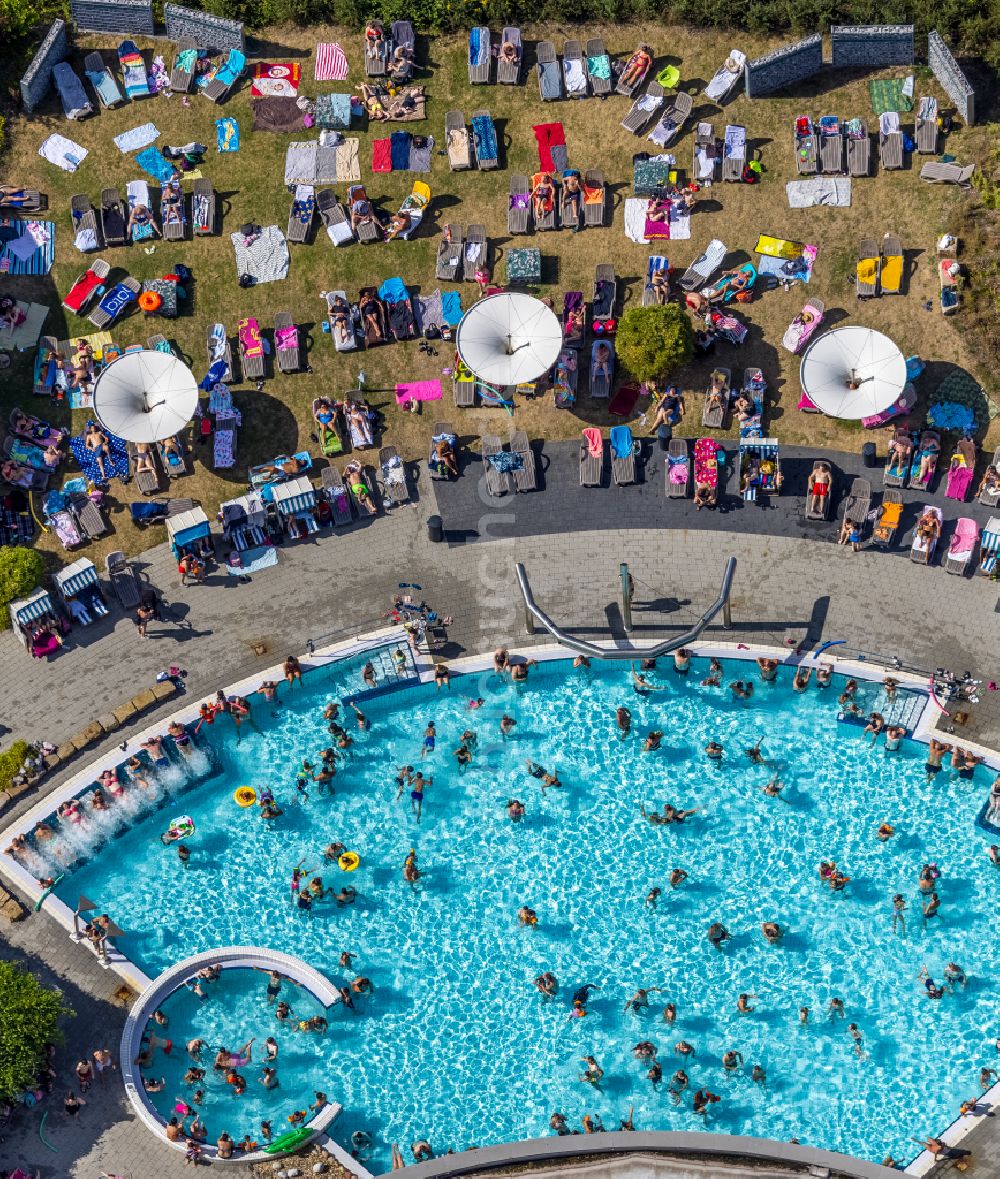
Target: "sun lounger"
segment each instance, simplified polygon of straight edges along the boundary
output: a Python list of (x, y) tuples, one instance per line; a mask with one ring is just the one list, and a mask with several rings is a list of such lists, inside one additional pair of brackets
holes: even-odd
[[(47, 197), (36, 190), (20, 189), (13, 193), (0, 193), (0, 210), (9, 211), (32, 212), (39, 211), (47, 207)], [(16, 186), (10, 185), (7, 187), (16, 188)]]
[(542, 101), (555, 101), (563, 98), (562, 87), (562, 72), (559, 67), (554, 44), (550, 41), (543, 41), (538, 43), (536, 53), (537, 71), (540, 97)]
[(192, 195), (192, 227), (194, 236), (205, 236), (214, 235), (217, 229), (216, 218), (216, 194), (212, 182), (204, 177), (194, 180)]
[(150, 96), (146, 67), (142, 55), (132, 40), (126, 40), (120, 43), (117, 50), (120, 68), (122, 72), (125, 94), (129, 101)]
[[(532, 200), (532, 217), (536, 231), (556, 230), (556, 210), (558, 190), (559, 186), (554, 174), (550, 172), (538, 172), (531, 177)], [(538, 185), (547, 183), (552, 190), (552, 196), (547, 205), (543, 204), (541, 216), (539, 215), (535, 200), (534, 193)]]
[[(582, 193), (583, 179), (577, 169), (566, 169), (563, 173), (557, 189), (558, 201), (559, 223), (561, 227), (577, 231), (580, 227), (582, 216), (584, 199)], [(581, 194), (570, 200), (564, 184), (567, 176), (575, 176), (580, 184)]]
[(866, 177), (870, 174), (871, 156), (871, 144), (867, 126), (862, 120), (851, 120), (847, 127), (846, 145), (848, 174), (853, 177)]
[(287, 312), (280, 312), (275, 315), (274, 337), (276, 358), (279, 371), (286, 374), (298, 371), (301, 366), (300, 341), (297, 327), (291, 314)]
[(346, 245), (354, 241), (354, 233), (349, 219), (343, 208), (337, 200), (333, 190), (323, 189), (316, 194), (317, 208), (322, 223), (332, 243), (336, 246)]
[(980, 549), (979, 572), (983, 575), (989, 577), (995, 577), (1000, 569), (1000, 517), (991, 517), (983, 529), (980, 539)]
[(454, 476), (446, 464), (437, 454), (437, 446), (440, 441), (450, 442), (457, 465), (458, 459), (458, 441), (456, 432), (451, 422), (447, 421), (436, 421), (432, 427), (427, 468), (432, 480), (449, 482)]
[(485, 226), (481, 224), (470, 224), (467, 228), (463, 253), (462, 267), (464, 271), (464, 277), (466, 282), (475, 282), (477, 272), (490, 269), (489, 246)]
[(580, 446), (580, 486), (594, 487), (600, 485), (603, 477), (604, 453), (604, 442), (600, 430), (595, 427), (583, 429), (583, 434)]
[(472, 165), (472, 147), (468, 130), (463, 113), (459, 111), (451, 111), (446, 114), (445, 123), (446, 142), (450, 171), (461, 171), (470, 169)]
[(94, 108), (87, 96), (82, 81), (68, 62), (64, 61), (55, 65), (52, 69), (52, 81), (59, 95), (65, 117), (71, 120), (77, 121), (94, 114)]
[(456, 408), (471, 408), (475, 406), (476, 379), (474, 375), (457, 356), (457, 353), (453, 371), (452, 380), (454, 404)]
[(901, 169), (903, 165), (903, 137), (900, 128), (899, 113), (894, 111), (887, 111), (880, 114), (879, 147), (880, 160), (883, 168), (888, 169)]
[(726, 247), (721, 240), (713, 239), (708, 244), (705, 250), (686, 270), (678, 281), (679, 288), (686, 291), (695, 291), (701, 288), (721, 265), (726, 253)]
[[(930, 566), (937, 548), (938, 536), (931, 534), (922, 536), (919, 529), (915, 527), (910, 550), (910, 558), (912, 562)], [(943, 515), (940, 509), (934, 505), (925, 505), (920, 516), (931, 515), (936, 519), (938, 534), (943, 524)]]
[[(355, 511), (360, 519), (364, 519), (378, 514), (379, 506), (376, 496), (376, 481), (372, 469), (358, 459), (353, 459), (344, 466), (343, 472), (349, 495)], [(364, 503), (354, 490), (356, 480), (361, 483), (368, 492), (369, 504)]]
[(339, 470), (331, 464), (321, 472), (321, 485), (322, 493), (329, 504), (334, 525), (341, 526), (351, 523), (352, 519), (351, 500)]
[(217, 103), (223, 100), (232, 88), (240, 79), (246, 67), (246, 56), (241, 50), (234, 48), (228, 51), (225, 60), (202, 91), (203, 95), (211, 101)]
[[(805, 504), (805, 519), (811, 521), (824, 521), (829, 519), (832, 502), (833, 490), (833, 473), (830, 464), (824, 460), (814, 460), (811, 477), (816, 494), (807, 488)], [(826, 489), (819, 493), (820, 488)]]
[(834, 116), (825, 116), (820, 121), (820, 167), (823, 174), (841, 174), (844, 170), (844, 138), (839, 119)]
[(721, 178), (721, 165), (723, 154), (722, 141), (716, 138), (713, 124), (706, 122), (698, 122), (694, 136), (692, 166), (692, 179), (696, 184), (708, 186)]
[[(591, 357), (589, 373), (589, 384), (591, 397), (606, 399), (610, 397), (614, 379), (615, 365), (615, 354), (613, 336), (594, 340), (591, 349)], [(599, 349), (606, 362), (607, 372), (598, 371), (598, 355)], [(603, 350), (607, 350), (607, 356)]]
[(529, 216), (531, 212), (531, 186), (526, 176), (518, 174), (512, 174), (510, 180), (508, 218), (508, 232), (512, 234), (526, 234), (528, 229)]
[(185, 239), (187, 222), (185, 194), (179, 184), (175, 187), (168, 184), (161, 191), (160, 213), (161, 217), (161, 233), (164, 241), (181, 241)]
[(99, 293), (103, 293), (105, 280), (110, 272), (110, 266), (104, 259), (94, 259), (85, 272), (76, 279), (62, 303), (63, 307), (77, 315), (83, 315), (88, 305)]
[(647, 137), (651, 141), (662, 149), (671, 145), (680, 133), (693, 108), (693, 98), (685, 92), (678, 92), (667, 104), (657, 123)]
[(365, 33), (364, 64), (367, 77), (384, 77), (387, 72), (387, 63), (392, 51), (391, 37), (386, 35), (381, 21), (373, 19), (368, 21)]
[(382, 446), (379, 452), (379, 462), (385, 498), (391, 506), (406, 503), (410, 498), (410, 493), (405, 466), (394, 445)]
[(163, 469), (160, 460), (158, 451), (156, 446), (150, 446), (148, 454), (152, 466), (140, 463), (140, 457), (136, 443), (129, 441), (126, 445), (129, 462), (138, 490), (144, 495), (152, 495), (160, 491), (162, 484)]
[[(793, 355), (801, 352), (823, 321), (825, 313), (825, 301), (811, 296), (802, 309), (791, 322), (783, 335), (782, 346)], [(800, 408), (805, 408), (800, 403)]]
[(512, 427), (510, 434), (510, 452), (521, 458), (521, 467), (515, 466), (512, 472), (515, 492), (528, 492), (537, 490), (537, 474), (535, 457), (530, 445), (526, 432)]
[(746, 129), (741, 125), (727, 125), (725, 129), (723, 149), (722, 180), (735, 182), (742, 180), (743, 172), (746, 162)]
[(795, 120), (793, 135), (797, 175), (813, 175), (817, 173), (819, 164), (819, 148), (817, 132), (812, 120), (809, 116), (800, 116)]
[(411, 21), (407, 19), (400, 19), (393, 22), (391, 26), (391, 37), (394, 49), (403, 49), (410, 60), (414, 59), (416, 46), (415, 33)]
[(487, 495), (498, 497), (514, 490), (514, 483), (511, 470), (501, 470), (497, 464), (503, 462), (497, 457), (504, 453), (501, 439), (494, 435), (484, 435), (480, 438)]
[(499, 153), (496, 132), (492, 117), (488, 110), (481, 109), (473, 112), (472, 119), (472, 135), (477, 165), (481, 171), (495, 170), (499, 164)]
[(381, 231), (374, 215), (364, 184), (353, 184), (348, 189), (347, 205), (353, 215), (356, 207), (367, 211), (356, 225), (355, 230), (358, 242), (367, 244), (381, 240)]
[(746, 55), (738, 49), (733, 49), (724, 63), (715, 73), (703, 92), (709, 99), (719, 105), (723, 104), (743, 76), (746, 60)]
[(82, 252), (100, 248), (101, 243), (96, 211), (89, 198), (84, 194), (77, 194), (71, 197), (70, 204), (71, 220), (75, 234), (74, 245)]
[[(731, 370), (724, 368), (716, 368), (712, 374), (712, 379), (707, 390), (702, 420), (703, 428), (720, 429), (724, 428), (728, 413), (731, 394)], [(717, 398), (713, 396), (713, 383), (716, 387)]]
[(863, 239), (859, 246), (858, 259), (856, 267), (856, 293), (858, 298), (871, 298), (878, 294), (879, 281), (881, 266), (881, 257), (878, 247), (873, 239)]
[[(1000, 504), (1000, 479), (991, 487), (984, 487), (978, 496), (979, 502), (985, 506), (994, 507)], [(993, 456), (990, 465), (1000, 473), (1000, 447), (998, 447)]]
[(105, 561), (106, 576), (117, 599), (125, 611), (138, 607), (140, 600), (140, 589), (134, 566), (125, 556), (123, 551), (117, 550), (107, 554)]
[[(919, 487), (929, 490), (934, 478), (940, 453), (940, 434), (935, 430), (926, 428), (921, 431), (918, 443), (913, 455), (910, 467), (909, 480), (911, 488)], [(929, 459), (923, 477), (920, 476), (920, 470), (924, 463), (925, 458)]]
[(660, 109), (665, 101), (665, 92), (662, 86), (654, 80), (649, 85), (645, 93), (634, 100), (633, 104), (625, 118), (621, 121), (621, 126), (633, 134), (638, 135)]
[[(393, 339), (389, 320), (388, 309), (385, 303), (379, 296), (376, 287), (364, 287), (359, 292), (359, 304), (362, 310), (362, 330), (368, 348), (389, 342)], [(370, 311), (370, 317), (364, 313), (366, 304)]]
[(126, 199), (129, 219), (136, 208), (143, 207), (149, 211), (150, 222), (143, 225), (135, 222), (130, 230), (131, 242), (136, 242), (155, 239), (156, 234), (154, 230), (155, 223), (148, 182), (144, 179), (137, 179), (126, 183)]
[(438, 279), (447, 282), (457, 282), (461, 279), (464, 248), (461, 225), (452, 223), (445, 226), (437, 252), (435, 274)]
[[(586, 311), (582, 291), (569, 291), (564, 293), (562, 314), (561, 321), (563, 329), (563, 338), (564, 346), (572, 348), (582, 348), (586, 333)], [(579, 314), (582, 310), (582, 320)]]
[(243, 373), (246, 380), (261, 381), (265, 375), (265, 354), (259, 324), (256, 318), (251, 316), (238, 320), (238, 342)]
[(946, 571), (953, 574), (964, 575), (970, 565), (976, 545), (979, 539), (979, 527), (975, 520), (968, 518), (958, 518), (943, 565)]
[(302, 244), (307, 243), (315, 216), (316, 203), (314, 186), (307, 184), (298, 184), (295, 189), (289, 215), (286, 237), (288, 242)]
[(591, 91), (596, 96), (604, 97), (611, 93), (612, 76), (610, 59), (602, 38), (597, 37), (587, 40), (585, 66)]
[(186, 93), (191, 89), (196, 67), (199, 46), (195, 40), (187, 37), (180, 37), (177, 42), (174, 64), (170, 74), (170, 90), (174, 92)]
[[(670, 267), (668, 258), (661, 254), (652, 254), (648, 259), (641, 304), (645, 307), (661, 305), (670, 298)], [(654, 285), (654, 277), (658, 279)]]
[(883, 470), (883, 485), (887, 488), (904, 488), (909, 480), (911, 458), (913, 454), (915, 435), (905, 428), (897, 428), (889, 445), (885, 464)]
[(492, 38), (490, 28), (483, 26), (473, 27), (470, 33), (468, 43), (468, 79), (470, 84), (488, 84), (491, 80), (492, 46)]
[(96, 328), (103, 329), (119, 318), (131, 305), (136, 303), (141, 289), (140, 283), (133, 276), (127, 276), (102, 296), (99, 303), (88, 315), (89, 320)]
[[(312, 410), (313, 418), (317, 425), (317, 434), (319, 438), (322, 452), (327, 458), (342, 454), (344, 450), (344, 425), (342, 419), (341, 406), (337, 402), (326, 399), (315, 398), (312, 403)], [(325, 400), (325, 408), (330, 415), (330, 420), (326, 423), (321, 423), (317, 417)], [(366, 447), (367, 442), (361, 439)]]
[(857, 526), (863, 539), (867, 524), (867, 519), (870, 509), (872, 490), (871, 482), (864, 478), (858, 477), (853, 480), (850, 490), (845, 497), (841, 506), (841, 521), (850, 520)]
[(588, 77), (583, 56), (582, 45), (579, 40), (564, 40), (563, 59), (563, 83), (567, 98), (584, 98), (588, 96)]
[(904, 258), (901, 240), (896, 234), (886, 233), (883, 238), (881, 246), (881, 268), (879, 278), (882, 295), (901, 294), (904, 275)]
[(622, 486), (634, 483), (636, 479), (635, 443), (630, 427), (623, 425), (611, 427), (610, 436), (610, 444), (612, 477), (616, 486)]
[(926, 162), (922, 167), (920, 173), (920, 178), (930, 183), (939, 183), (954, 184), (963, 189), (971, 189), (971, 178), (975, 170), (976, 164), (964, 165), (952, 163), (935, 162)]
[(626, 80), (632, 65), (637, 62), (639, 55), (644, 51), (641, 46), (631, 55), (621, 73), (615, 87), (615, 92), (631, 99), (647, 77), (652, 64), (652, 49), (647, 56), (651, 59), (643, 69), (629, 81)]
[(940, 290), (940, 305), (942, 314), (949, 315), (958, 311), (960, 304), (960, 293), (959, 284), (960, 266), (956, 259), (950, 258), (941, 258), (938, 262), (938, 267)]
[(101, 105), (106, 109), (114, 107), (124, 101), (121, 91), (111, 71), (105, 64), (101, 54), (96, 51), (87, 55), (84, 60), (84, 68), (86, 76), (91, 83)]
[(207, 354), (209, 367), (218, 366), (213, 376), (216, 383), (220, 382), (230, 384), (236, 381), (231, 348), (224, 324), (220, 323), (214, 323), (209, 327), (207, 335)]
[(668, 498), (686, 498), (690, 476), (690, 465), (686, 438), (672, 438), (668, 444), (667, 457), (664, 464), (665, 484), (665, 492)]
[(592, 297), (592, 324), (598, 324), (614, 318), (617, 301), (617, 281), (613, 264), (604, 263), (595, 266), (595, 279)]
[(603, 227), (605, 217), (605, 183), (603, 171), (596, 169), (591, 169), (584, 172), (583, 186), (584, 194), (583, 203), (584, 223), (586, 227)]
[(164, 471), (171, 480), (180, 477), (189, 473), (188, 450), (183, 438), (179, 434), (170, 438), (161, 440), (157, 445), (161, 465)]
[(915, 140), (918, 153), (923, 154), (936, 154), (938, 138), (938, 104), (935, 98), (929, 96), (920, 98), (918, 106), (915, 123)]
[(127, 239), (127, 216), (125, 202), (121, 199), (119, 188), (107, 188), (102, 190), (100, 212), (101, 230), (106, 247), (125, 246)]
[[(497, 83), (505, 85), (519, 85), (523, 53), (521, 33), (519, 27), (509, 26), (503, 28), (500, 43), (501, 50), (497, 62)], [(502, 51), (504, 46), (509, 44), (516, 48), (516, 56), (512, 59), (505, 57)]]

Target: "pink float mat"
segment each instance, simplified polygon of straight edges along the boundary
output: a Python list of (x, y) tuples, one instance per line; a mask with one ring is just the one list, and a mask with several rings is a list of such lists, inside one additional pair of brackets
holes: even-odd
[(418, 402), (438, 400), (442, 399), (442, 388), (439, 380), (428, 380), (405, 383), (397, 383), (395, 387), (395, 393), (397, 404), (401, 405), (411, 402)]

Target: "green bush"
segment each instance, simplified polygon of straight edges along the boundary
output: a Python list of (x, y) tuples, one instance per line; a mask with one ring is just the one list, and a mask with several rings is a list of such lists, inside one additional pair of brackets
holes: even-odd
[(636, 380), (643, 381), (665, 380), (693, 356), (693, 332), (689, 318), (677, 303), (664, 306), (637, 307), (626, 310), (619, 323), (616, 338), (616, 349), (619, 361)]
[(30, 751), (28, 743), (24, 741), (15, 741), (10, 748), (0, 754), (0, 792), (9, 789), (13, 779), (19, 772)]
[(44, 572), (44, 564), (41, 555), (36, 550), (19, 547), (0, 547), (0, 629), (10, 628), (11, 624), (8, 607), (10, 603), (29, 594), (40, 585)]
[(38, 1071), (47, 1062), (47, 1046), (61, 1039), (59, 1020), (76, 1014), (65, 1005), (61, 992), (44, 988), (31, 974), (8, 962), (0, 962), (0, 1099), (8, 1099), (34, 1087)]

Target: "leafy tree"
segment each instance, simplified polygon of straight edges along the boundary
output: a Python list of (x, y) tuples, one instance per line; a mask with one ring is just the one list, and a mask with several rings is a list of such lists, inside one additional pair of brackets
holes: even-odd
[(10, 628), (11, 624), (8, 607), (10, 603), (29, 594), (40, 585), (44, 572), (44, 562), (40, 554), (34, 550), (20, 547), (0, 547), (0, 629)]
[(631, 308), (624, 313), (619, 323), (615, 342), (618, 358), (633, 377), (641, 381), (665, 380), (693, 356), (693, 333), (689, 317), (677, 303), (663, 306), (639, 307)]
[(65, 1017), (72, 1017), (75, 1013), (67, 1007), (59, 991), (46, 989), (28, 972), (6, 962), (0, 962), (0, 1098), (8, 1099), (34, 1086), (38, 1072), (46, 1060), (48, 1045), (61, 1039), (59, 1021)]

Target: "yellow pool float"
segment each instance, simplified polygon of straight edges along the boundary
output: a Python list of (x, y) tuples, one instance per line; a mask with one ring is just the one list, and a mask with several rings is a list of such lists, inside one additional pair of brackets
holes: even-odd
[(356, 852), (347, 851), (341, 854), (338, 860), (339, 867), (346, 872), (352, 872), (357, 869), (360, 863), (360, 858)]
[(238, 806), (242, 808), (247, 808), (253, 805), (256, 801), (256, 793), (253, 788), (246, 786), (242, 786), (235, 791), (234, 795), (234, 799)]

